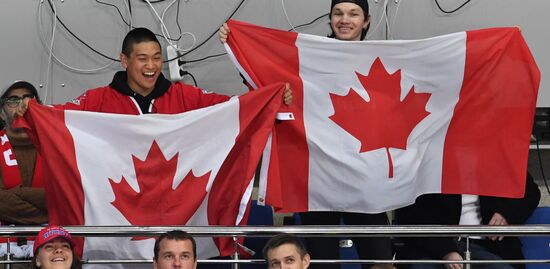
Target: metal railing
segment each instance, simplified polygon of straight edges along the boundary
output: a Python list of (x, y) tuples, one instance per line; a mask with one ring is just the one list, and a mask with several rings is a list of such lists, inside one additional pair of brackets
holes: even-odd
[[(242, 237), (269, 237), (281, 233), (286, 233), (308, 237), (337, 237), (341, 236), (352, 237), (464, 237), (468, 243), (471, 236), (550, 236), (550, 225), (471, 226), (439, 226), (435, 225), (417, 226), (342, 226), (240, 226), (236, 227), (218, 226), (63, 226), (74, 236), (97, 237), (107, 237), (156, 236), (175, 229), (183, 230), (195, 237), (231, 237), (235, 238)], [(311, 263), (336, 264), (373, 264), (377, 263), (406, 264), (428, 263), (433, 264), (459, 263), (466, 264), (507, 263), (507, 264), (526, 263), (550, 264), (550, 260), (474, 260), (454, 261), (432, 260), (312, 260)], [(0, 226), (0, 237), (22, 237), (35, 236), (42, 227), (36, 226)], [(233, 264), (236, 269), (239, 264), (264, 263), (264, 259), (240, 259), (236, 254), (232, 259), (222, 260), (198, 260), (199, 263), (222, 263)], [(136, 259), (134, 260), (84, 260), (84, 263), (97, 264), (103, 264), (152, 263), (151, 259)], [(0, 261), (0, 264), (28, 263), (28, 260), (16, 260), (10, 259), (9, 250), (5, 261)]]

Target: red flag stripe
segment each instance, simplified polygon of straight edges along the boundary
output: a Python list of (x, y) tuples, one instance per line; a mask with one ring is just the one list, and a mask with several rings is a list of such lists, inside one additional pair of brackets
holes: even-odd
[[(260, 91), (255, 91), (239, 97), (239, 117), (240, 131), (234, 146), (221, 167), (213, 183), (208, 200), (208, 220), (209, 224), (232, 226), (236, 225), (235, 218), (240, 211), (241, 200), (250, 185), (250, 181), (254, 175), (257, 164), (263, 149), (260, 145), (264, 145), (271, 131), (276, 113), (281, 105), (284, 86), (279, 83), (265, 88)], [(231, 255), (234, 251), (234, 244), (232, 238), (226, 237), (214, 238), (222, 256)], [(244, 221), (238, 224), (246, 224), (248, 209), (243, 219)], [(240, 195), (227, 195), (227, 193), (240, 193)], [(258, 98), (261, 94), (264, 98)]]
[[(533, 122), (534, 111), (540, 78), (540, 73), (519, 31), (503, 31), (496, 28), (467, 32), (466, 61), (463, 84), (458, 102), (446, 136), (443, 161), (442, 186), (442, 193), (475, 193), (488, 196), (495, 195), (510, 194), (510, 197), (522, 198), (525, 187), (525, 179), (530, 132)], [(476, 156), (477, 160), (465, 160), (460, 156), (470, 152), (476, 152), (468, 156)], [(503, 163), (494, 161), (502, 159), (513, 165), (506, 167), (494, 166)], [(498, 179), (499, 184), (494, 184), (494, 179)]]
[[(251, 24), (235, 21), (228, 22), (230, 28), (234, 25), (238, 25), (240, 30), (231, 31), (228, 42), (233, 52), (238, 59), (245, 59), (243, 54), (248, 51), (257, 51), (257, 56), (264, 59), (256, 59), (252, 62), (242, 62), (241, 66), (253, 80), (255, 84), (259, 87), (274, 83), (281, 82), (281, 78), (287, 78), (293, 90), (293, 104), (288, 107), (288, 111), (294, 114), (295, 120), (280, 122), (275, 125), (275, 130), (272, 139), (272, 144), (287, 145), (293, 145), (289, 147), (273, 147), (284, 151), (284, 155), (276, 151), (272, 151), (270, 159), (279, 163), (284, 169), (272, 168), (268, 171), (267, 202), (277, 208), (285, 208), (285, 212), (307, 211), (308, 205), (309, 151), (306, 139), (303, 115), (303, 85), (299, 73), (299, 61), (298, 50), (295, 44), (298, 35), (294, 33), (287, 33), (282, 36), (279, 30), (265, 29), (259, 30), (257, 26)], [(285, 185), (285, 199), (280, 199), (280, 193), (276, 194), (272, 190), (281, 189), (272, 185)], [(283, 47), (288, 48), (275, 50), (282, 53), (276, 58), (271, 58), (271, 46)], [(253, 73), (261, 70), (268, 70), (269, 74), (258, 74)], [(253, 46), (257, 43), (270, 44), (263, 47)], [(243, 34), (250, 31), (257, 34)], [(265, 68), (267, 63), (270, 68)], [(282, 200), (286, 204), (281, 204)]]
[[(33, 100), (29, 104), (29, 112), (25, 114), (25, 118), (28, 122), (28, 124), (21, 120), (17, 122), (27, 128), (33, 142), (42, 156), (68, 156), (65, 158), (43, 158), (43, 165), (49, 169), (44, 169), (44, 183), (45, 187), (49, 218), (49, 224), (54, 225), (84, 225), (84, 195), (79, 171), (76, 162), (76, 154), (74, 148), (74, 141), (69, 131), (66, 126), (60, 123), (64, 123), (65, 117), (64, 110), (60, 109), (45, 109)], [(77, 253), (82, 254), (83, 238), (78, 239)], [(58, 141), (67, 141), (64, 143), (58, 143)], [(64, 195), (69, 192), (73, 195)], [(60, 162), (61, 159), (68, 162)], [(37, 129), (42, 131), (36, 133)], [(30, 126), (35, 126), (31, 130)], [(45, 146), (47, 145), (57, 145), (55, 146)], [(53, 206), (57, 209), (52, 210)]]

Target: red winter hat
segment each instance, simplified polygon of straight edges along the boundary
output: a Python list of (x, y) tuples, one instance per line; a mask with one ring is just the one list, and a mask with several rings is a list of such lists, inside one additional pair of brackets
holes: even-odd
[(35, 239), (33, 250), (33, 253), (36, 254), (38, 248), (51, 241), (54, 239), (58, 238), (62, 238), (69, 242), (71, 246), (71, 248), (74, 248), (75, 244), (71, 237), (71, 235), (66, 230), (61, 227), (57, 226), (47, 226), (41, 230)]

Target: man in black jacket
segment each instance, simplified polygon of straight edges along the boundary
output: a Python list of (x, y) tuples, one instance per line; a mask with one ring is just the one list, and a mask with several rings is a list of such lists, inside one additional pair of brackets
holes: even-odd
[[(524, 224), (527, 219), (537, 207), (540, 199), (540, 192), (531, 175), (527, 174), (526, 188), (524, 198), (515, 199), (495, 197), (464, 195), (430, 194), (420, 196), (413, 205), (396, 210), (396, 220), (401, 225), (509, 225)], [(431, 259), (454, 260), (460, 261), (464, 259), (465, 239), (442, 237), (433, 237), (425, 238), (417, 237), (415, 238), (404, 238), (405, 247), (398, 254), (398, 259)], [(491, 236), (487, 237), (470, 239), (471, 260), (494, 259), (517, 260), (524, 259), (520, 240), (516, 237)], [(437, 268), (458, 269), (463, 268), (463, 264), (416, 264), (404, 267), (413, 269), (426, 268)], [(473, 266), (470, 268), (510, 268), (521, 269), (525, 268), (525, 264), (482, 264)]]

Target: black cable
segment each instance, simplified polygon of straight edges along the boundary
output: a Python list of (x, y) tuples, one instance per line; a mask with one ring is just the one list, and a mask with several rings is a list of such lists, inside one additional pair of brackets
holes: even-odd
[[(182, 57), (192, 52), (203, 45), (209, 40), (217, 33), (219, 28), (215, 28), (217, 29), (205, 40), (194, 48), (181, 55), (180, 57)], [(241, 1), (235, 9), (229, 16), (225, 21), (227, 21), (233, 17), (234, 15), (240, 8), (245, 1), (246, 0), (241, 0)]]
[(179, 41), (181, 39), (182, 35), (182, 29), (179, 22), (180, 5), (181, 0), (177, 0), (177, 4), (176, 19), (176, 24), (178, 28), (180, 35), (176, 41)]
[[(385, 22), (386, 22), (385, 25), (386, 26), (385, 33), (385, 39), (388, 40), (389, 38), (389, 29), (390, 25), (389, 27), (388, 16), (388, 6), (386, 3), (385, 8), (386, 19)], [(370, 22), (369, 25), (370, 27)], [(368, 27), (367, 30), (368, 32)], [(365, 37), (366, 39), (366, 34)]]
[[(219, 28), (216, 28), (216, 31), (209, 35), (207, 39), (206, 39), (198, 45), (186, 52), (181, 55), (175, 57), (171, 59), (167, 59), (166, 61), (163, 62), (169, 62), (180, 58), (185, 56), (202, 46), (207, 42), (217, 33)], [(235, 9), (229, 16), (225, 21), (226, 21), (232, 18), (234, 15), (240, 8), (245, 1), (246, 0), (241, 0), (241, 1)]]
[(197, 59), (193, 60), (185, 61), (182, 62), (182, 66), (184, 64), (190, 63), (193, 63), (203, 61), (208, 59), (211, 58), (222, 56), (228, 54), (226, 53), (222, 53), (218, 54), (212, 55)]
[(53, 0), (47, 0), (48, 4), (49, 4), (53, 14), (54, 14), (57, 20), (63, 27), (67, 31), (76, 39), (88, 48), (97, 54), (101, 56), (110, 60), (120, 62), (120, 60), (110, 57), (96, 50), (90, 46), (85, 42), (82, 40), (71, 31), (68, 28), (55, 13), (53, 6), (51, 2)]
[[(155, 1), (149, 1), (151, 4), (158, 3), (166, 1), (167, 0), (159, 0)], [(143, 0), (142, 1), (146, 3), (148, 1)]]
[[(107, 59), (115, 61), (120, 62), (120, 60), (106, 55), (98, 51), (89, 45), (81, 39), (68, 28), (59, 17), (60, 16), (55, 15), (58, 22), (62, 25), (64, 29), (68, 32), (76, 39), (85, 46), (97, 54)], [(188, 54), (197, 49), (203, 45), (213, 37), (217, 32), (217, 30), (207, 37), (208, 38), (192, 49), (183, 54), (163, 62), (169, 62), (180, 58)], [(115, 5), (109, 3), (101, 2), (100, 0), (96, 0), (96, 2), (116, 8), (121, 18), (126, 25), (131, 26), (124, 18), (119, 8)], [(191, 63), (198, 62), (206, 60), (210, 58), (218, 57), (226, 54), (225, 52), (220, 54), (212, 55), (201, 58), (196, 60), (184, 61), (184, 63)], [(295, 28), (304, 27), (310, 25), (314, 23), (323, 17), (328, 15), (328, 13), (320, 16), (316, 18), (312, 21), (308, 23), (296, 26)], [(242, 0), (239, 4), (231, 14), (227, 20), (231, 19), (234, 15), (240, 8), (245, 1), (246, 0)], [(179, 23), (179, 10), (180, 0), (178, 0), (178, 6), (177, 10), (176, 19), (179, 31), (181, 32), (181, 27)], [(51, 0), (47, 0), (53, 13), (54, 11), (53, 6)], [(130, 11), (130, 15), (132, 14), (131, 7), (131, 2), (132, 1), (128, 0), (128, 6)], [(161, 2), (166, 0), (161, 0), (157, 1), (149, 1), (152, 3), (156, 3)], [(177, 41), (182, 38), (180, 33), (180, 37), (177, 39), (169, 39), (173, 41)], [(156, 33), (155, 35), (162, 37), (164, 37)], [(141, 1), (146, 2), (145, 0)]]
[(193, 81), (195, 87), (198, 87), (197, 81), (196, 80), (194, 76), (195, 75), (193, 75), (187, 71), (183, 71), (181, 75), (184, 76), (182, 75), (187, 75), (191, 77)]
[(440, 5), (438, 1), (439, 0), (434, 0), (436, 4), (440, 11), (444, 13), (449, 14), (453, 13), (461, 9), (462, 8), (472, 0), (469, 0), (465, 1), (465, 2), (455, 9), (450, 11), (444, 10)]
[(128, 26), (130, 26), (130, 25), (124, 18), (124, 17), (121, 12), (119, 8), (115, 5), (109, 3), (103, 2), (99, 0), (96, 0), (96, 2), (101, 4), (113, 7), (116, 9), (124, 23)]
[[(180, 25), (179, 22), (179, 10), (180, 0), (178, 0), (178, 8), (176, 18), (176, 23), (178, 27), (180, 34), (180, 35), (177, 39), (171, 38), (166, 38), (172, 41), (179, 41), (182, 37), (182, 33), (181, 35), (182, 30)], [(110, 6), (116, 8), (117, 12), (119, 13), (120, 17), (125, 24), (125, 25), (130, 26), (129, 22), (126, 21), (123, 16), (119, 8), (115, 5), (108, 3), (102, 2), (98, 0), (94, 0), (98, 3)], [(128, 0), (128, 5), (130, 12), (130, 17), (131, 15), (131, 7), (130, 0)], [(165, 38), (164, 36), (160, 34), (154, 33), (157, 37)], [(132, 26), (132, 30), (136, 28)]]
[[(180, 59), (180, 66), (182, 65), (203, 61), (212, 58), (222, 56), (228, 54), (226, 53), (221, 53), (219, 54), (211, 55), (201, 58), (193, 60), (185, 61), (181, 61)], [(296, 26), (295, 29), (297, 28), (304, 27), (310, 25), (311, 25), (322, 18), (330, 14), (326, 13), (316, 18), (310, 22)], [(180, 75), (187, 75), (191, 76), (191, 77), (194, 82), (195, 86), (198, 86), (197, 82), (192, 74), (186, 71), (181, 71), (184, 72)], [(240, 7), (240, 5), (245, 1), (243, 0), (236, 9), (230, 16), (230, 19), (234, 14)], [(167, 62), (181, 57), (185, 55), (185, 54), (178, 57), (172, 58), (174, 59), (167, 60)], [(210, 36), (207, 40), (211, 38), (213, 36)], [(294, 29), (291, 29), (287, 31), (290, 31)], [(200, 44), (202, 45), (204, 42)]]
[[(318, 17), (311, 21), (311, 22), (299, 25), (294, 27), (295, 29), (298, 28), (299, 28), (311, 25), (322, 18), (329, 15), (329, 13), (325, 13), (327, 14), (324, 14)], [(292, 29), (287, 30), (290, 31), (294, 29)]]
[[(55, 14), (57, 20), (63, 27), (66, 31), (81, 43), (88, 48), (97, 54), (107, 59), (114, 61), (120, 62), (120, 60), (106, 55), (98, 51), (89, 45), (81, 39), (69, 29), (59, 17)], [(190, 53), (206, 43), (209, 40), (218, 32), (215, 31), (205, 40), (200, 44), (189, 51), (181, 55), (163, 62), (167, 62), (178, 59)], [(116, 8), (123, 21), (129, 26), (129, 23), (125, 21), (119, 9), (114, 5), (96, 0), (96, 2), (107, 5), (112, 6)], [(245, 1), (246, 0), (242, 0), (236, 8), (231, 14), (228, 19), (229, 21), (233, 16), (240, 8)], [(188, 61), (189, 62), (197, 62), (203, 60), (205, 60), (209, 58), (216, 57), (223, 55), (224, 54), (214, 55), (208, 56), (198, 60)], [(53, 13), (55, 13), (53, 6), (51, 2), (53, 0), (47, 0), (48, 3)], [(166, 0), (161, 0), (154, 2), (150, 1), (151, 3), (155, 3), (164, 1)], [(129, 8), (131, 11), (130, 0), (128, 0)], [(170, 39), (174, 41), (180, 40), (179, 39)], [(178, 6), (181, 1), (178, 0)], [(155, 34), (159, 37), (161, 35)], [(179, 7), (178, 9), (178, 15), (179, 13)], [(178, 27), (180, 27), (178, 22)]]
[[(193, 63), (203, 61), (212, 58), (222, 56), (228, 54), (226, 53), (219, 53), (221, 54), (216, 54), (193, 60), (186, 61), (182, 61), (182, 65), (185, 64), (189, 63)], [(293, 28), (297, 28), (304, 27), (310, 25), (311, 25), (320, 19), (328, 15), (329, 15), (329, 12), (318, 17), (311, 21), (311, 22), (299, 25)], [(291, 31), (294, 29), (290, 29), (287, 31)]]

